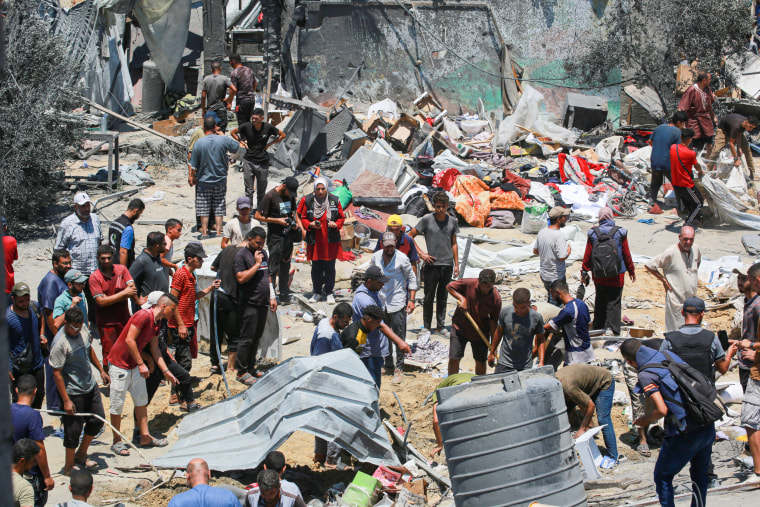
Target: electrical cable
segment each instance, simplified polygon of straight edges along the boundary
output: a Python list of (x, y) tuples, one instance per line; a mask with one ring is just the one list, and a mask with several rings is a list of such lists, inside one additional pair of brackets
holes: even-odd
[(630, 79), (623, 80), (613, 83), (596, 86), (571, 86), (559, 84), (552, 82), (553, 79), (560, 80), (563, 78), (529, 79), (522, 79), (511, 76), (505, 76), (488, 70), (478, 66), (459, 54), (438, 37), (438, 35), (431, 30), (425, 25), (399, 0), (394, 0), (412, 19), (416, 23), (448, 51), (449, 51), (458, 59), (482, 73), (498, 78), (522, 82), (529, 82), (540, 83), (561, 88), (585, 90), (592, 90), (617, 86), (634, 81)]

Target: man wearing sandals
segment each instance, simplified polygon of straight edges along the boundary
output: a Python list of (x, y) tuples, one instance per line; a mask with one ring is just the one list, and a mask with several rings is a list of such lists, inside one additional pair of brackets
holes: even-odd
[(135, 409), (135, 414), (140, 431), (139, 447), (164, 447), (169, 443), (164, 439), (156, 439), (149, 434), (147, 416), (148, 393), (145, 379), (150, 375), (150, 371), (139, 352), (150, 343), (150, 351), (156, 366), (163, 374), (165, 379), (172, 385), (178, 384), (178, 380), (169, 370), (159, 349), (157, 336), (161, 319), (167, 318), (174, 314), (178, 301), (176, 297), (165, 293), (153, 308), (141, 310), (132, 315), (110, 352), (109, 357), (111, 381), (110, 396), (110, 418), (113, 429), (114, 442), (111, 448), (116, 454), (123, 456), (129, 455), (129, 451), (118, 432), (121, 422), (121, 418), (127, 391), (131, 395)]
[[(87, 326), (84, 325), (85, 314), (76, 306), (67, 310), (64, 315), (64, 324), (55, 337), (48, 361), (53, 369), (54, 380), (66, 414), (62, 418), (64, 433), (65, 463), (63, 474), (68, 476), (76, 464), (81, 467), (93, 467), (97, 464), (86, 457), (90, 443), (103, 427), (103, 421), (93, 416), (76, 416), (77, 413), (94, 414), (104, 418), (104, 410), (98, 385), (92, 373), (91, 365), (95, 366), (104, 382), (109, 383), (109, 377), (91, 346), (92, 341)], [(80, 445), (79, 438), (84, 427), (84, 435)]]

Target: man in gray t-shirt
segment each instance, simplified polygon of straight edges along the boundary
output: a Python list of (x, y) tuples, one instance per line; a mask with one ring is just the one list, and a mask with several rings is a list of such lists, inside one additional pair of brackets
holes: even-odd
[(415, 243), (419, 255), (425, 264), (422, 271), (425, 287), (425, 292), (423, 306), (423, 327), (432, 331), (433, 304), (437, 301), (436, 309), (437, 331), (444, 336), (448, 336), (449, 332), (444, 326), (448, 293), (446, 287), (451, 280), (457, 278), (459, 274), (459, 266), (458, 249), (456, 235), (459, 231), (457, 220), (447, 213), (449, 198), (445, 192), (436, 192), (433, 197), (434, 214), (424, 216), (408, 234), (413, 238), (422, 233), (425, 238), (427, 249), (427, 254)]
[(226, 132), (227, 123), (227, 109), (231, 108), (232, 99), (231, 95), (228, 95), (228, 91), (232, 85), (230, 78), (221, 74), (221, 66), (219, 62), (212, 62), (211, 67), (212, 73), (204, 77), (203, 82), (201, 101), (202, 114), (204, 118), (207, 111), (215, 111), (220, 120), (219, 125), (222, 132)]
[(539, 366), (543, 366), (546, 346), (543, 327), (544, 322), (540, 313), (530, 307), (530, 290), (523, 288), (517, 288), (513, 294), (513, 306), (504, 308), (500, 314), (497, 327), (492, 338), (491, 350), (489, 356), (489, 363), (492, 367), (496, 361), (496, 351), (501, 340), (500, 354), (494, 373), (502, 373), (525, 370), (531, 367), (533, 359), (534, 336), (539, 360)]
[(565, 261), (571, 253), (571, 248), (561, 230), (567, 223), (570, 213), (570, 209), (556, 206), (549, 211), (550, 225), (540, 231), (534, 244), (533, 253), (540, 257), (540, 276), (548, 295), (548, 301), (560, 307), (560, 302), (553, 300), (549, 288), (555, 280), (565, 280)]

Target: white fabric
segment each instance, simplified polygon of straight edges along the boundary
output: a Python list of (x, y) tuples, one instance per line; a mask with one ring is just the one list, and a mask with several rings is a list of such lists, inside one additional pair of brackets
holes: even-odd
[(622, 136), (611, 136), (601, 141), (596, 145), (595, 150), (598, 156), (600, 162), (609, 163), (613, 156), (617, 155), (620, 144), (622, 140)]
[[(702, 177), (703, 187), (709, 196), (710, 208), (723, 222), (760, 231), (760, 216), (750, 214), (745, 212), (754, 201), (750, 200), (746, 202), (732, 192), (727, 185), (718, 179), (706, 175)], [(741, 196), (745, 199), (749, 199), (748, 194)]]
[(547, 204), (550, 208), (554, 207), (554, 199), (551, 192), (550, 188), (546, 186), (539, 182), (531, 181), (531, 186), (528, 195)]
[(541, 136), (549, 138), (556, 142), (561, 142), (567, 144), (573, 144), (579, 136), (572, 131), (559, 126), (549, 121), (542, 119), (540, 113), (544, 99), (540, 92), (525, 84), (523, 93), (515, 109), (514, 113), (502, 121), (496, 139), (496, 147), (500, 148), (511, 144), (527, 136), (527, 132), (518, 128), (518, 125), (537, 133)]
[(599, 210), (607, 205), (608, 194), (601, 194), (597, 201), (589, 201), (589, 195), (583, 186), (575, 184), (564, 184), (558, 186), (563, 200), (567, 204), (572, 204), (572, 211), (587, 217), (587, 221), (596, 222), (598, 217)]
[(372, 116), (376, 114), (382, 118), (395, 120), (397, 117), (397, 104), (392, 100), (388, 98), (373, 104), (372, 104), (368, 110), (367, 115), (368, 118), (372, 118)]

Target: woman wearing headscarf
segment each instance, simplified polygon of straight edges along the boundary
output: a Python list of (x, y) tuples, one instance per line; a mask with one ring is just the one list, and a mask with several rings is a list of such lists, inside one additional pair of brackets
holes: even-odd
[(335, 267), (335, 262), (341, 247), (341, 236), (340, 231), (345, 219), (344, 213), (338, 197), (328, 193), (328, 182), (326, 178), (320, 177), (315, 180), (314, 192), (303, 197), (298, 206), (298, 212), (306, 231), (307, 257), (312, 263), (312, 272), (313, 294), (310, 301), (315, 302), (325, 299), (329, 303), (335, 303), (333, 292), (336, 274)]
[(598, 215), (599, 223), (588, 231), (588, 238), (582, 266), (582, 279), (584, 284), (588, 284), (588, 272), (591, 271), (596, 290), (592, 329), (607, 329), (617, 336), (620, 332), (621, 320), (621, 302), (625, 275), (627, 271), (631, 280), (634, 284), (636, 279), (634, 267), (627, 240), (627, 230), (615, 225), (612, 208), (607, 207), (601, 208)]

